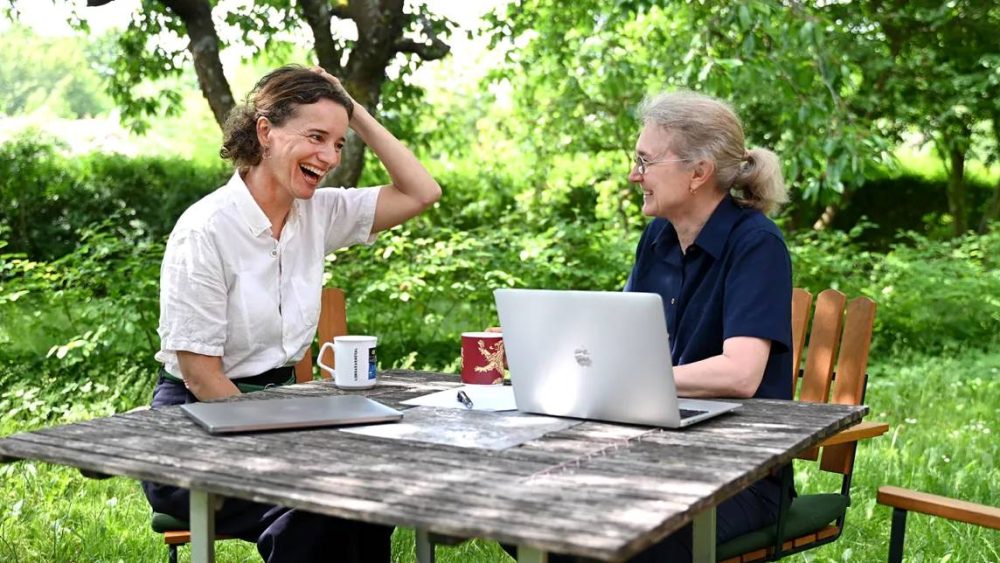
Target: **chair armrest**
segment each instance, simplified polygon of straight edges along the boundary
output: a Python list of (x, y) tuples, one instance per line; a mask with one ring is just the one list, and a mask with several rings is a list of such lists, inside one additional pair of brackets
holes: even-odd
[(1000, 508), (968, 502), (932, 494), (905, 489), (893, 486), (883, 486), (878, 489), (877, 503), (908, 511), (912, 511), (1000, 530)]
[(887, 432), (889, 427), (887, 423), (879, 422), (862, 422), (843, 430), (821, 442), (817, 447), (824, 447), (852, 442), (856, 442), (860, 440), (879, 436)]

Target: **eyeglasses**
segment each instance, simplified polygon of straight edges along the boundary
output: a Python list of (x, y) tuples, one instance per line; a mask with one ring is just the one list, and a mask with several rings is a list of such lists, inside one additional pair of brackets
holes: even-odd
[(634, 165), (639, 175), (645, 175), (647, 168), (656, 164), (674, 162), (687, 162), (689, 159), (673, 159), (651, 160), (647, 160), (637, 154), (634, 160)]

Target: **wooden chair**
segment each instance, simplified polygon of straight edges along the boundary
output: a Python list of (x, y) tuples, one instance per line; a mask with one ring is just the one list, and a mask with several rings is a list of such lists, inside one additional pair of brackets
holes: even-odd
[[(320, 316), (317, 330), (319, 343), (332, 341), (334, 337), (347, 334), (345, 293), (339, 288), (324, 288), (322, 291)], [(155, 532), (162, 533), (164, 542), (168, 547), (168, 562), (176, 563), (178, 546), (190, 543), (190, 534), (187, 521), (178, 519), (168, 515), (154, 512), (151, 525)], [(315, 343), (295, 366), (294, 370), (297, 384), (314, 380), (313, 367), (313, 355), (317, 349)], [(329, 380), (330, 375), (320, 368), (320, 376)], [(215, 539), (230, 539), (230, 536), (218, 535)], [(329, 365), (334, 365), (333, 351), (330, 349), (331, 361)]]
[[(793, 397), (798, 390), (798, 400), (803, 401), (858, 405), (863, 403), (868, 377), (866, 372), (876, 308), (875, 302), (863, 296), (848, 302), (844, 293), (830, 289), (821, 292), (816, 299), (804, 369), (799, 370), (809, 322), (812, 294), (797, 287), (793, 292), (792, 310), (793, 370)], [(782, 499), (777, 524), (737, 537), (717, 547), (717, 559), (726, 563), (741, 563), (755, 561), (771, 561), (836, 540), (842, 532), (847, 508), (850, 504), (850, 490), (856, 446), (859, 440), (884, 434), (889, 428), (886, 423), (862, 422), (827, 439), (817, 448), (804, 453), (798, 458), (811, 461), (820, 460), (819, 469), (843, 475), (840, 493), (800, 495), (793, 499), (788, 495)], [(792, 472), (789, 466), (782, 475), (786, 490), (791, 490)]]
[(1000, 530), (1000, 508), (978, 504), (892, 486), (879, 487), (876, 503), (893, 507), (891, 534), (888, 561), (892, 563), (902, 563), (905, 529), (907, 512), (911, 511)]

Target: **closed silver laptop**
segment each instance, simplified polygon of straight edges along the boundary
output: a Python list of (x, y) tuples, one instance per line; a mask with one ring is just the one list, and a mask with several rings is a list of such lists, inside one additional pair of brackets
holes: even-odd
[(401, 412), (363, 396), (346, 395), (335, 396), (282, 398), (183, 404), (180, 408), (198, 424), (213, 434), (363, 424), (398, 421), (404, 416)]
[(677, 398), (664, 312), (660, 295), (645, 293), (512, 289), (499, 289), (494, 292), (517, 408), (526, 412), (672, 428), (680, 428), (738, 408), (738, 403)]

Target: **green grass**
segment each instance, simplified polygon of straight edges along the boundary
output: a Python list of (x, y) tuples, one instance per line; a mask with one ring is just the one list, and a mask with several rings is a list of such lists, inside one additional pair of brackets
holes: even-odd
[[(890, 177), (913, 175), (925, 178), (930, 181), (948, 182), (948, 172), (945, 164), (930, 144), (919, 148), (904, 144), (893, 151), (897, 166), (891, 171), (885, 170), (881, 172)], [(1000, 166), (995, 164), (989, 165), (971, 155), (965, 170), (967, 181), (989, 185), (995, 185), (1000, 179)]]
[[(891, 510), (874, 502), (879, 485), (895, 485), (1000, 507), (1000, 440), (1000, 349), (987, 352), (963, 352), (947, 358), (920, 357), (900, 358), (872, 366), (866, 401), (872, 411), (867, 419), (888, 422), (891, 430), (886, 435), (868, 441), (859, 447), (845, 532), (838, 541), (796, 558), (807, 561), (884, 561), (888, 553)], [(917, 514), (910, 514), (907, 525), (906, 561), (1000, 562), (1000, 532)], [(797, 470), (799, 491), (836, 491), (840, 482), (837, 476)], [(809, 466), (807, 462), (797, 462), (797, 469)]]
[[(853, 487), (853, 501), (844, 535), (835, 543), (789, 558), (793, 561), (885, 561), (890, 527), (890, 508), (875, 504), (875, 493), (879, 485), (891, 484), (1000, 506), (1000, 446), (997, 438), (1000, 415), (1000, 350), (995, 345), (990, 351), (968, 351), (945, 359), (922, 356), (892, 358), (872, 365), (867, 401), (871, 408), (869, 419), (889, 422), (890, 433), (865, 443), (859, 450)], [(64, 561), (123, 562), (165, 560), (167, 550), (158, 536), (149, 530), (149, 510), (136, 482), (119, 478), (97, 481), (84, 478), (74, 469), (20, 461), (0, 468), (0, 562)], [(1000, 562), (1000, 532), (913, 514), (908, 519), (906, 561)], [(457, 547), (438, 548), (439, 561), (486, 563), (510, 561), (494, 542), (472, 541)], [(799, 491), (838, 490), (838, 477), (808, 470), (808, 462), (797, 462)], [(219, 562), (260, 561), (253, 545), (237, 541), (217, 542), (217, 558)], [(414, 562), (412, 531), (401, 529), (394, 536), (393, 550), (395, 562)], [(6, 421), (0, 423), (0, 436), (24, 429)], [(186, 548), (181, 551), (183, 561), (188, 557)]]

